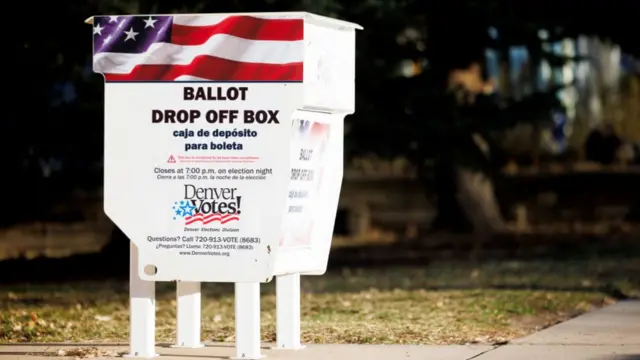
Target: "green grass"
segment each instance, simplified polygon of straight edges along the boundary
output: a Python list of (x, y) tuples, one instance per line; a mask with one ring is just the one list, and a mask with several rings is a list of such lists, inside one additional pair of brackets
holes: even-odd
[[(476, 265), (450, 262), (433, 264), (421, 268), (359, 269), (346, 269), (319, 277), (304, 277), (302, 287), (302, 336), (305, 343), (407, 343), (440, 344), (492, 343), (508, 341), (603, 305), (614, 302), (602, 288), (616, 288), (630, 296), (640, 296), (640, 259), (564, 262), (499, 262)], [(128, 340), (128, 303), (126, 283), (102, 282), (47, 285), (25, 285), (0, 288), (0, 343), (31, 342), (111, 342)], [(208, 341), (234, 341), (234, 316), (232, 286), (228, 284), (203, 284), (203, 340)], [(174, 284), (157, 284), (157, 341), (173, 342), (175, 338), (175, 320), (176, 314)], [(273, 283), (262, 286), (262, 336), (265, 341), (275, 341), (275, 300)]]

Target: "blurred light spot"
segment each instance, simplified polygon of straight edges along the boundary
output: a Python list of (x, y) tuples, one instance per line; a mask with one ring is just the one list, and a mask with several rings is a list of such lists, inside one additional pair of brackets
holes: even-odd
[(543, 40), (547, 40), (549, 37), (549, 32), (545, 29), (540, 29), (538, 32), (538, 37)]
[(488, 35), (493, 39), (497, 39), (498, 37), (498, 30), (494, 27), (489, 27), (488, 30)]

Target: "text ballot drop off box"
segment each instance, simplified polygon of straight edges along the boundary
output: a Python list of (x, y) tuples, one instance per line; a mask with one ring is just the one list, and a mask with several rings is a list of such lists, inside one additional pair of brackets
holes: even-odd
[(326, 270), (343, 173), (343, 118), (355, 110), (355, 31), (359, 25), (306, 13), (96, 16), (87, 20), (93, 27), (93, 69), (105, 77), (104, 211), (131, 240), (131, 356), (154, 357), (155, 281), (178, 281), (178, 346), (200, 347), (200, 282), (236, 282), (236, 345), (238, 358), (260, 358), (259, 284), (277, 276), (278, 322), (278, 348), (300, 348), (299, 311), (299, 274), (323, 274)]

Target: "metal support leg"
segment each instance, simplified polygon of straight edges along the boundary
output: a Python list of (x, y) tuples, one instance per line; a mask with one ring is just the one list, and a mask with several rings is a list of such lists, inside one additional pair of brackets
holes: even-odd
[(236, 338), (236, 357), (233, 359), (249, 359), (253, 360), (263, 358), (261, 354), (260, 333), (260, 283), (235, 283), (235, 316)]
[(276, 349), (284, 349), (295, 350), (305, 348), (300, 342), (301, 335), (300, 313), (300, 274), (296, 273), (276, 277)]
[(177, 300), (177, 343), (173, 347), (190, 348), (199, 348), (204, 346), (201, 342), (201, 282), (186, 282), (178, 281), (176, 286)]
[(158, 356), (155, 350), (155, 282), (142, 280), (138, 274), (138, 249), (131, 241), (130, 248), (130, 349), (129, 354), (124, 357), (150, 358)]

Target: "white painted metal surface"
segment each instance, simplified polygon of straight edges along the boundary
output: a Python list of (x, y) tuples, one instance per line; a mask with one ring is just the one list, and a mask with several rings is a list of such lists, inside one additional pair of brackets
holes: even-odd
[[(342, 177), (344, 117), (355, 110), (355, 31), (359, 25), (302, 12), (249, 14), (145, 15), (143, 29), (130, 29), (125, 39), (117, 30), (140, 21), (129, 16), (96, 17), (86, 21), (94, 26), (94, 70), (118, 76), (105, 78), (105, 213), (132, 240), (130, 248), (130, 350), (127, 357), (155, 358), (155, 281), (177, 281), (177, 330), (175, 347), (190, 348), (202, 347), (202, 303), (201, 282), (235, 282), (236, 359), (261, 359), (260, 316), (260, 284), (277, 277), (277, 349), (290, 350), (301, 348), (300, 275), (322, 275), (326, 270)], [(153, 55), (120, 53), (112, 44), (152, 34), (156, 40), (164, 27), (175, 24), (210, 25), (250, 16), (249, 22), (277, 20), (293, 25), (301, 37), (263, 42), (214, 33), (203, 45), (180, 45), (160, 41), (152, 45)], [(135, 77), (132, 72), (142, 66), (190, 66), (196, 57), (226, 54), (222, 58), (239, 62), (261, 59), (267, 64), (293, 65), (292, 71), (255, 74), (255, 70), (231, 72), (243, 79), (220, 79), (185, 74), (166, 80), (167, 72), (141, 70)], [(139, 75), (159, 77), (141, 81), (134, 79)], [(201, 91), (201, 99), (191, 95)]]
[(138, 275), (138, 249), (132, 241), (130, 247), (130, 333), (130, 352), (125, 356), (130, 357), (149, 358), (157, 356), (155, 349), (155, 314), (156, 310), (155, 289), (155, 282), (142, 280)]
[(286, 350), (296, 350), (304, 348), (301, 344), (301, 325), (300, 321), (301, 317), (300, 302), (300, 273), (277, 276), (276, 279), (276, 348)]
[(249, 359), (253, 360), (262, 358), (261, 352), (260, 331), (260, 283), (235, 283), (235, 297), (236, 353), (236, 359)]
[(201, 342), (201, 283), (197, 282), (188, 282), (178, 281), (176, 285), (177, 301), (177, 338), (174, 347), (197, 348), (205, 346)]

